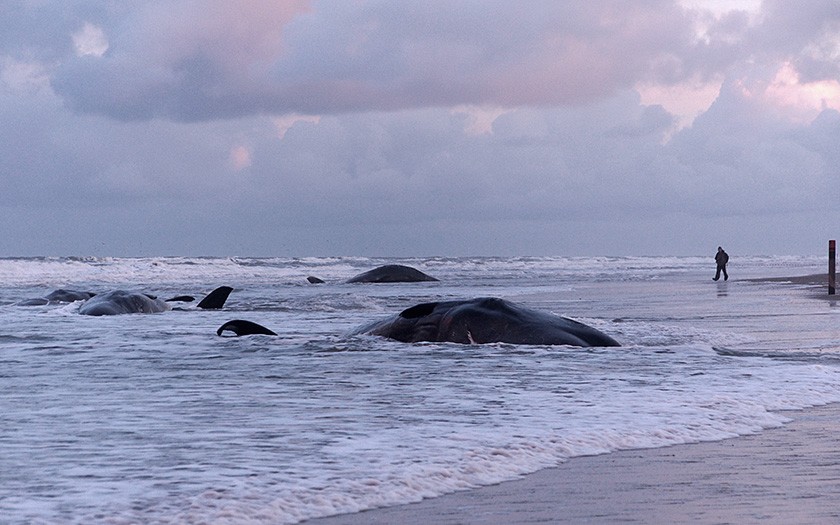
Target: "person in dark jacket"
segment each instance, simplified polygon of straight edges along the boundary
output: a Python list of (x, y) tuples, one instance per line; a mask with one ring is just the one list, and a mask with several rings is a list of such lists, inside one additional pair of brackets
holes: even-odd
[(724, 281), (728, 280), (728, 276), (726, 266), (729, 260), (728, 254), (719, 246), (716, 253), (715, 258), (716, 263), (717, 267), (715, 276), (713, 279), (714, 281), (718, 281), (722, 272), (724, 276)]

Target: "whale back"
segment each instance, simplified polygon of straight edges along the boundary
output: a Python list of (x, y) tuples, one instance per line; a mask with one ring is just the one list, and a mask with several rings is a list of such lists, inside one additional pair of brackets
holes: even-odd
[(135, 313), (157, 313), (169, 310), (170, 306), (164, 301), (143, 293), (123, 290), (117, 290), (96, 295), (82, 304), (79, 310), (80, 314), (93, 316), (112, 315)]
[(77, 301), (85, 301), (97, 294), (91, 292), (71, 290), (61, 289), (57, 289), (46, 296), (46, 299), (51, 303), (71, 303)]
[(439, 281), (437, 279), (409, 266), (392, 264), (378, 267), (353, 277), (346, 282), (351, 283), (387, 283), (410, 282)]
[(70, 303), (78, 301), (86, 301), (96, 294), (91, 292), (61, 289), (57, 289), (47, 295), (46, 297), (29, 299), (16, 303), (20, 306), (40, 306), (45, 305)]
[(522, 307), (498, 298), (480, 298), (470, 300), (423, 303), (409, 308), (397, 315), (363, 327), (355, 332), (382, 336), (408, 343), (421, 342), (450, 342), (466, 344), (501, 343), (540, 345), (601, 346), (620, 346), (616, 340), (592, 327), (571, 319)]

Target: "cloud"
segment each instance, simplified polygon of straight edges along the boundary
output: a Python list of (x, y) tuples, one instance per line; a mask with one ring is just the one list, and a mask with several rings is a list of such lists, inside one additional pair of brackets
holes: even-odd
[(267, 70), (283, 52), (282, 31), (291, 19), (308, 10), (306, 1), (270, 1), (185, 0), (178, 2), (149, 2), (138, 4), (118, 18), (101, 17), (101, 23), (85, 22), (83, 28), (93, 26), (101, 30), (101, 41), (107, 41), (107, 53), (65, 57), (54, 70), (53, 86), (69, 105), (83, 112), (104, 114), (124, 121), (160, 117), (178, 120), (197, 120), (203, 118), (230, 118), (264, 111)]
[(81, 1), (27, 3), (13, 13), (0, 6), (0, 206), (6, 220), (0, 226), (0, 253), (205, 254), (419, 254), (696, 253), (698, 246), (740, 243), (740, 251), (800, 251), (825, 237), (836, 222), (840, 157), (838, 15), (835, 2), (716, 3), (710, 11), (708, 1), (578, 2), (469, 2), (289, 2), (199, 1), (120, 3)]
[(109, 45), (102, 29), (89, 23), (85, 23), (80, 31), (72, 35), (75, 50), (78, 56), (89, 56), (102, 57), (108, 49)]
[[(359, 111), (393, 111), (429, 107), (547, 107), (590, 103), (634, 87), (654, 96), (668, 108), (684, 111), (683, 126), (705, 107), (685, 104), (700, 90), (709, 94), (739, 62), (791, 63), (806, 83), (836, 74), (838, 13), (834, 2), (816, 1), (812, 9), (799, 9), (786, 2), (767, 2), (762, 14), (739, 9), (755, 3), (730, 4), (728, 9), (712, 3), (647, 0), (629, 5), (620, 1), (578, 2), (538, 1), (524, 6), (508, 2), (425, 2), (409, 5), (373, 0), (349, 3), (328, 1), (254, 2), (184, 0), (179, 2), (154, 2), (99, 11), (72, 5), (65, 10), (78, 20), (71, 32), (76, 51), (57, 60), (52, 81), (56, 92), (76, 111), (100, 114), (122, 120), (169, 119), (190, 122), (257, 115), (326, 114)], [(55, 57), (61, 47), (52, 42), (56, 49), (38, 55)], [(684, 92), (677, 96), (667, 94), (670, 87)]]
[(840, 111), (840, 83), (836, 78), (806, 82), (802, 82), (799, 74), (790, 63), (784, 63), (774, 78), (759, 96), (765, 97), (768, 104), (774, 106), (781, 112), (788, 113), (792, 119), (808, 122), (812, 120), (823, 110), (830, 108)]
[(353, 111), (391, 111), (427, 107), (546, 107), (589, 103), (636, 86), (649, 91), (673, 86), (708, 90), (740, 63), (790, 63), (805, 83), (836, 78), (840, 8), (832, 0), (816, 0), (805, 9), (785, 1), (766, 1), (758, 14), (754, 2), (726, 3), (727, 8), (709, 0), (676, 3), (668, 0), (575, 2), (537, 1), (524, 6), (504, 1), (424, 2), (410, 5), (374, 0), (352, 2), (182, 0), (109, 5), (96, 2), (39, 3), (17, 10), (0, 23), (0, 45), (15, 59), (39, 60), (53, 68), (53, 89), (71, 108), (123, 120), (162, 118), (184, 121), (213, 120), (265, 114), (331, 114)]
[(308, 122), (317, 124), (320, 121), (320, 117), (316, 115), (287, 114), (282, 116), (273, 118), (272, 120), (277, 129), (278, 136), (280, 139), (284, 138), (286, 132), (299, 122)]
[(234, 171), (241, 171), (251, 165), (251, 151), (246, 145), (237, 145), (231, 149), (229, 157), (229, 164)]
[[(159, 117), (190, 121), (260, 114), (327, 114), (351, 111), (383, 111), (459, 105), (515, 107), (586, 103), (621, 91), (641, 80), (679, 81), (693, 74), (684, 58), (698, 46), (692, 37), (692, 14), (665, 0), (638, 2), (535, 2), (525, 6), (508, 2), (425, 2), (408, 5), (388, 2), (226, 2), (219, 0), (209, 2), (154, 3), (127, 14), (127, 21), (101, 29), (110, 46), (102, 57), (69, 57), (56, 69), (54, 88), (75, 109), (127, 120)], [(131, 29), (121, 34), (117, 27)]]

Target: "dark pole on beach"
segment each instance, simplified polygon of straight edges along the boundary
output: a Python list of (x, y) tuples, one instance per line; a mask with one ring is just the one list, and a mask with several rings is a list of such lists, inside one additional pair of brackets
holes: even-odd
[(835, 263), (836, 245), (836, 240), (829, 240), (829, 252), (828, 275), (828, 295), (835, 295), (835, 287), (836, 281), (835, 277), (836, 273)]

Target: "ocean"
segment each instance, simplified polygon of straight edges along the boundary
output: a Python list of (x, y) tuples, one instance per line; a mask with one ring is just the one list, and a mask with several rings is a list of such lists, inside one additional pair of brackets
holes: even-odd
[[(785, 411), (840, 401), (840, 308), (819, 288), (750, 279), (825, 273), (824, 257), (731, 255), (729, 282), (714, 282), (714, 252), (704, 257), (325, 258), (3, 258), (0, 267), (0, 523), (143, 523), (279, 524), (409, 502), (519, 477), (577, 456), (729, 438), (785, 424)], [(582, 348), (515, 345), (404, 344), (375, 337), (348, 335), (354, 328), (424, 301), (494, 297), (586, 322), (622, 342), (621, 348)], [(19, 302), (62, 288), (100, 292), (116, 289), (140, 290), (163, 297), (185, 294), (200, 297), (221, 284), (235, 288), (222, 311), (203, 311), (189, 307), (157, 314), (90, 317), (78, 314), (79, 304), (20, 306)], [(414, 266), (441, 281), (395, 284), (345, 284), (343, 280), (390, 262)], [(248, 319), (273, 329), (279, 336), (217, 337), (216, 329), (230, 319)], [(308, 284), (310, 274), (324, 279), (326, 284)]]

